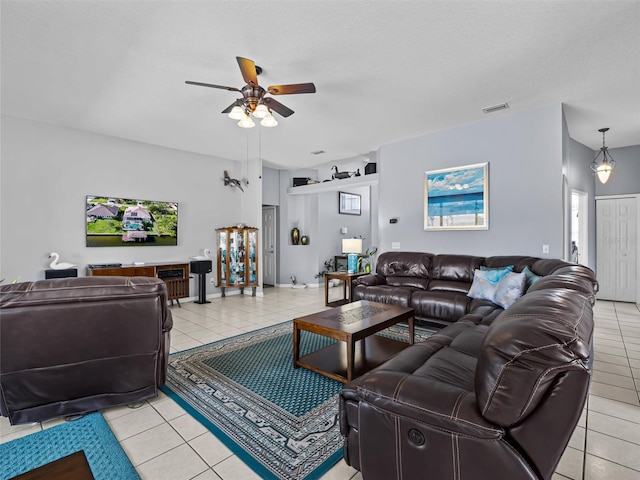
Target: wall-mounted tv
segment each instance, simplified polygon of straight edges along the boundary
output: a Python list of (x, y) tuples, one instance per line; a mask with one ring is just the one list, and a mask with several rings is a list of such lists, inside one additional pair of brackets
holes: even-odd
[(177, 246), (178, 218), (178, 204), (173, 202), (153, 201), (102, 196), (86, 196), (86, 247), (138, 246)]

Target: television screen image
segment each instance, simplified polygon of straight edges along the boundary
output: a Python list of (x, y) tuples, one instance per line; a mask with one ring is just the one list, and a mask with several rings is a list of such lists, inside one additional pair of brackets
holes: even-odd
[(164, 202), (101, 196), (86, 196), (86, 247), (136, 246), (177, 246), (178, 212), (178, 204), (174, 202)]

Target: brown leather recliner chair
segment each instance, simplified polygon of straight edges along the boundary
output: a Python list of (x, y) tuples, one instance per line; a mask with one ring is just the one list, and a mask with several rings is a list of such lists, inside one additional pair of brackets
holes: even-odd
[(365, 480), (483, 479), (550, 479), (581, 415), (588, 394), (593, 326), (594, 280), (586, 269), (575, 266), (540, 280), (521, 298), (494, 319), (462, 318), (421, 343), (410, 346), (382, 365), (346, 385), (341, 391), (340, 424), (345, 440), (344, 456), (347, 463), (360, 470)]
[(170, 331), (173, 325), (171, 313), (167, 306), (166, 284), (157, 278), (137, 277), (80, 277), (5, 285), (0, 288), (0, 415), (9, 417), (11, 424), (37, 422), (63, 415), (82, 414), (113, 406), (137, 402), (156, 396), (158, 387), (164, 383), (170, 346)]

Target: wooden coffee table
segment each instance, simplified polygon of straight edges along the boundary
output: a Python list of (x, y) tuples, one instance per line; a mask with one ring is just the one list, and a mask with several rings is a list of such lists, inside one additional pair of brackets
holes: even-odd
[[(294, 368), (303, 367), (338, 381), (346, 383), (379, 365), (414, 342), (414, 309), (362, 300), (325, 311), (299, 318), (293, 319), (293, 346)], [(339, 342), (300, 358), (300, 330), (311, 332), (335, 339)], [(374, 334), (405, 320), (409, 326), (409, 343), (399, 341)]]

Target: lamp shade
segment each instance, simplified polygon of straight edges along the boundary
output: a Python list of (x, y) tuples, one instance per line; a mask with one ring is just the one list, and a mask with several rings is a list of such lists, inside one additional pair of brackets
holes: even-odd
[(362, 254), (362, 248), (363, 242), (361, 238), (352, 238), (348, 239), (342, 239), (342, 252), (347, 254), (351, 253), (356, 254)]
[(245, 114), (245, 116), (238, 122), (238, 126), (242, 128), (252, 128), (256, 125), (253, 121), (250, 117), (250, 116)]
[(240, 120), (246, 115), (244, 109), (237, 105), (232, 108), (228, 115), (231, 118), (236, 120)]
[(274, 127), (278, 125), (278, 123), (275, 118), (270, 112), (269, 114), (262, 119), (260, 123), (262, 126), (267, 127)]
[(596, 169), (596, 173), (601, 183), (604, 184), (607, 182), (611, 174), (613, 169), (612, 168), (609, 164), (601, 163)]
[(269, 115), (270, 113), (266, 105), (262, 104), (258, 104), (254, 111), (253, 112), (254, 117), (262, 119)]

